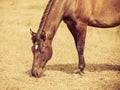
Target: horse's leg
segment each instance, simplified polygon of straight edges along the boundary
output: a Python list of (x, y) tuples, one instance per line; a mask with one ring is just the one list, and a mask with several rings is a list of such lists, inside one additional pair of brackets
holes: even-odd
[(84, 57), (83, 53), (84, 55), (84, 47), (85, 43), (86, 31), (87, 27), (86, 24), (80, 23), (79, 26), (75, 26), (75, 25), (71, 23), (67, 23), (67, 25), (74, 38), (76, 46), (78, 53), (79, 61), (78, 68), (75, 72), (75, 73), (79, 73), (79, 74), (83, 73), (85, 66), (85, 62)]

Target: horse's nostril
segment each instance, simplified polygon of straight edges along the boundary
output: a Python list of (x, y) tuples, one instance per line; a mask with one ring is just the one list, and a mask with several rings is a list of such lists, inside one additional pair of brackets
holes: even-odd
[(39, 75), (36, 71), (36, 77), (39, 77)]
[(35, 72), (31, 74), (33, 75), (31, 76), (38, 77), (38, 73), (36, 72)]
[(37, 75), (36, 71), (34, 70), (31, 71), (32, 76), (36, 77)]
[(35, 74), (36, 73), (32, 72), (32, 76), (35, 76)]

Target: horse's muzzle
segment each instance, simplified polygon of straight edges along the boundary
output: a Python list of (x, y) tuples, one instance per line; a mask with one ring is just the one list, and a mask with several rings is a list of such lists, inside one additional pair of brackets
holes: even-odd
[(36, 77), (37, 78), (41, 77), (43, 72), (43, 69), (41, 68), (37, 70), (37, 69), (32, 70), (31, 74), (32, 72), (32, 76)]

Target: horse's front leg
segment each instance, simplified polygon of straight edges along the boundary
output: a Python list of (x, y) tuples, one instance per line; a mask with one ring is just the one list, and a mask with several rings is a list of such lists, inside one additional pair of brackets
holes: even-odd
[(84, 72), (85, 65), (84, 54), (85, 38), (86, 36), (86, 30), (87, 26), (83, 24), (84, 25), (80, 25), (80, 26), (77, 30), (76, 36), (77, 36), (75, 39), (77, 51), (78, 51), (79, 62), (78, 66), (78, 70), (75, 71), (75, 73), (79, 73), (80, 74)]
[(86, 33), (87, 25), (83, 23), (79, 23), (79, 24), (75, 26), (74, 23), (70, 22), (72, 23), (68, 22), (70, 23), (67, 23), (67, 25), (74, 38), (77, 50), (78, 54), (79, 61), (78, 68), (78, 69), (73, 72), (78, 73), (80, 74), (84, 72), (85, 64), (84, 55), (84, 51), (85, 41)]

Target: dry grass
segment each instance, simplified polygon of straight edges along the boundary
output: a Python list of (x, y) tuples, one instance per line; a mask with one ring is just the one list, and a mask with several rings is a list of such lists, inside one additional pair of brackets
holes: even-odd
[(32, 63), (32, 55), (31, 48), (32, 44), (30, 39), (31, 37), (29, 33), (29, 29), (31, 26), (34, 30), (37, 30), (43, 11), (46, 4), (48, 0), (44, 1), (40, 0), (4, 0), (0, 0), (0, 56), (0, 90), (120, 90), (120, 27), (108, 29), (103, 29), (88, 27), (87, 38), (86, 37), (85, 57), (87, 65), (85, 70), (85, 74), (81, 76), (72, 73), (73, 70), (77, 68), (78, 59), (77, 58), (77, 53), (75, 48), (73, 39), (70, 33), (67, 29), (65, 25), (62, 23), (59, 28), (55, 36), (53, 43), (53, 47), (54, 53), (52, 58), (48, 63), (46, 67), (44, 72), (44, 76), (40, 78), (35, 78), (31, 76), (30, 71)]

